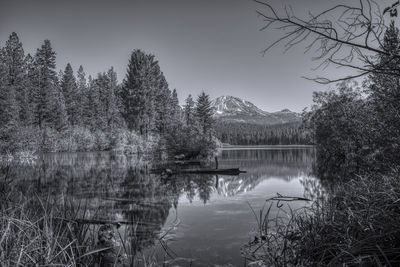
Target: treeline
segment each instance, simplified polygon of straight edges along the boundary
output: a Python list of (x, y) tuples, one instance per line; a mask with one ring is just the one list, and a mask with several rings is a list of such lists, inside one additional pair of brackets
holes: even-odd
[(227, 143), (233, 145), (281, 145), (304, 144), (311, 144), (311, 139), (310, 134), (301, 127), (301, 123), (299, 122), (288, 123), (276, 125), (266, 125), (252, 124), (237, 122), (230, 122), (218, 121), (215, 126), (216, 135), (222, 143)]
[(157, 151), (173, 150), (178, 151), (173, 145), (184, 145), (173, 138), (186, 138), (178, 133), (189, 132), (192, 140), (185, 142), (191, 145), (202, 142), (210, 146), (204, 146), (202, 153), (215, 147), (212, 131), (211, 104), (208, 96), (203, 92), (195, 103), (190, 95), (184, 113), (180, 107), (176, 90), (170, 90), (167, 82), (154, 55), (148, 54), (140, 50), (134, 50), (130, 58), (125, 79), (119, 85), (116, 73), (112, 67), (94, 78), (85, 74), (84, 68), (80, 66), (75, 76), (72, 66), (68, 63), (64, 70), (56, 73), (56, 54), (51, 45), (50, 41), (46, 40), (33, 56), (29, 54), (25, 55), (23, 47), (16, 33), (12, 33), (4, 46), (0, 48), (0, 153), (17, 153), (23, 151), (90, 151), (115, 149), (130, 153), (135, 153), (158, 146)]

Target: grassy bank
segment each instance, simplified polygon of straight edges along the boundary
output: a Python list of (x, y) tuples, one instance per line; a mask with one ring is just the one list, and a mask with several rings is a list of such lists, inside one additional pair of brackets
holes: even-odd
[[(335, 185), (331, 190), (330, 194), (316, 199), (314, 203), (309, 207), (294, 211), (286, 206), (278, 206), (282, 209), (286, 208), (285, 216), (277, 218), (265, 213), (263, 220), (263, 232), (265, 236), (258, 237), (258, 242), (248, 245), (245, 256), (254, 261), (259, 261), (269, 266), (400, 266), (400, 229), (399, 225), (400, 211), (400, 175), (398, 171), (388, 175), (374, 175), (359, 177), (353, 180)], [(273, 224), (279, 219), (279, 225)]]

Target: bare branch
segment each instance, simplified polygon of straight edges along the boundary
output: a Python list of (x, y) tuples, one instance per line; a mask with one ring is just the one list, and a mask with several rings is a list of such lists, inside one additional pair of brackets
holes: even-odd
[(355, 75), (350, 75), (342, 78), (336, 79), (329, 79), (325, 77), (310, 78), (308, 77), (302, 76), (302, 78), (319, 83), (320, 84), (328, 84), (335, 83), (339, 82), (353, 79), (357, 78), (362, 77), (370, 73), (371, 72), (362, 72), (362, 73)]
[[(340, 4), (313, 15), (310, 11), (307, 18), (301, 18), (297, 17), (291, 6), (284, 6), (282, 12), (278, 12), (268, 1), (253, 0), (267, 9), (264, 12), (258, 10), (257, 13), (268, 23), (260, 30), (268, 30), (273, 24), (275, 28), (284, 32), (283, 36), (271, 43), (263, 52), (264, 54), (273, 47), (283, 42), (283, 47), (285, 52), (303, 42), (307, 42), (304, 53), (308, 53), (312, 48), (318, 54), (311, 59), (322, 62), (316, 68), (325, 68), (329, 65), (332, 64), (338, 67), (346, 67), (360, 72), (354, 75), (332, 80), (325, 78), (318, 77), (314, 79), (307, 78), (320, 83), (335, 82), (363, 76), (373, 72), (386, 73), (390, 75), (399, 75), (400, 70), (388, 68), (387, 64), (376, 64), (370, 55), (383, 55), (396, 61), (400, 61), (400, 55), (390, 53), (384, 50), (382, 44), (382, 35), (387, 28), (379, 4), (372, 0), (358, 0), (354, 6), (347, 4)], [(364, 63), (363, 67), (360, 63)]]

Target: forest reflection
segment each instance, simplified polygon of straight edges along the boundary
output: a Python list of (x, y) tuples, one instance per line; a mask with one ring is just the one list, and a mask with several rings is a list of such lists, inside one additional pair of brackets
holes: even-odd
[(8, 170), (8, 176), (12, 178), (12, 189), (27, 196), (33, 194), (37, 195), (43, 199), (55, 201), (59, 204), (67, 201), (76, 206), (85, 206), (85, 216), (91, 219), (114, 221), (126, 221), (135, 223), (135, 231), (128, 233), (134, 250), (139, 251), (152, 246), (158, 239), (172, 208), (177, 209), (180, 200), (185, 199), (190, 203), (195, 200), (202, 202), (206, 205), (212, 196), (231, 197), (241, 193), (250, 191), (263, 181), (272, 178), (277, 178), (288, 182), (310, 171), (313, 158), (313, 150), (307, 149), (294, 149), (292, 150), (279, 150), (266, 152), (262, 150), (224, 151), (219, 155), (220, 168), (229, 167), (238, 167), (248, 172), (239, 176), (203, 175), (187, 174), (164, 177), (151, 172), (151, 164), (136, 158), (131, 158), (111, 153), (59, 153), (42, 155), (35, 163), (11, 166)]

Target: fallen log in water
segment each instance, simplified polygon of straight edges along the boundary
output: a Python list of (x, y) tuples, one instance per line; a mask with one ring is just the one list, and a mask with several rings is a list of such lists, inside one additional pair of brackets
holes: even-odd
[(237, 175), (241, 173), (247, 173), (244, 171), (242, 171), (238, 168), (232, 168), (228, 169), (187, 169), (179, 170), (178, 173), (189, 173), (208, 174), (220, 174), (233, 175)]
[(138, 222), (122, 220), (116, 221), (109, 220), (93, 219), (69, 219), (57, 217), (54, 219), (56, 219), (71, 223), (84, 224), (104, 225), (113, 225), (117, 226), (117, 228), (121, 226), (122, 225), (144, 225), (142, 226), (154, 225), (158, 226), (160, 224), (148, 222)]
[(159, 168), (157, 169), (153, 169), (149, 172), (165, 175), (183, 174), (187, 173), (188, 174), (211, 174), (230, 175), (238, 175), (241, 173), (246, 173), (246, 171), (242, 171), (238, 168), (217, 169), (177, 169), (163, 168)]
[(211, 174), (230, 175), (238, 175), (241, 173), (247, 173), (244, 171), (242, 171), (238, 168), (231, 168), (227, 169), (181, 169), (175, 170), (165, 169), (163, 173), (170, 175), (177, 174), (185, 174), (183, 173), (192, 174)]
[(175, 163), (173, 164), (180, 165), (201, 165), (201, 161), (187, 160), (177, 160), (173, 162)]

